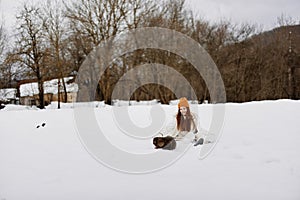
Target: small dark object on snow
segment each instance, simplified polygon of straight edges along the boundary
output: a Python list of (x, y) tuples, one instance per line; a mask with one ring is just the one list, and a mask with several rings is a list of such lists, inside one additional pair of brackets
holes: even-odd
[(42, 127), (40, 126), (45, 127), (46, 123), (42, 123), (41, 125), (37, 125), (36, 129), (37, 128), (38, 128)]
[(202, 138), (201, 138), (193, 145), (195, 146), (202, 145), (204, 143), (204, 139)]
[(160, 149), (159, 148), (166, 150), (174, 150), (176, 147), (176, 142), (174, 138), (170, 136), (165, 136), (167, 137), (157, 137), (153, 138), (153, 144), (154, 144), (156, 149)]

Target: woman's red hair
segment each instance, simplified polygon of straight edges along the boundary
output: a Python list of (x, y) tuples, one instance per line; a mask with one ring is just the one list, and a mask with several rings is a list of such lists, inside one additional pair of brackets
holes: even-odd
[(188, 131), (188, 133), (191, 129), (192, 117), (190, 110), (190, 109), (191, 108), (187, 107), (186, 119), (185, 120), (181, 113), (179, 108), (178, 111), (176, 118), (177, 122), (177, 130), (182, 131)]

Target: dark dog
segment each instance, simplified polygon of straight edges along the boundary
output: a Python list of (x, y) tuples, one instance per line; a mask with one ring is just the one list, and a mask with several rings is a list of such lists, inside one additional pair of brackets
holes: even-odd
[(167, 137), (157, 137), (153, 138), (153, 144), (154, 144), (156, 149), (161, 148), (161, 149), (170, 150), (174, 150), (176, 147), (176, 142), (174, 138), (170, 136), (165, 136)]

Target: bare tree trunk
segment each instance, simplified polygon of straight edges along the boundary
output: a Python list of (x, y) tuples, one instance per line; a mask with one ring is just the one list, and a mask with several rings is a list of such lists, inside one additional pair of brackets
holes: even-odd
[(37, 71), (37, 79), (38, 83), (39, 97), (39, 103), (38, 107), (41, 109), (44, 109), (45, 108), (44, 93), (44, 87), (43, 85), (44, 83), (40, 74), (40, 70), (38, 66)]

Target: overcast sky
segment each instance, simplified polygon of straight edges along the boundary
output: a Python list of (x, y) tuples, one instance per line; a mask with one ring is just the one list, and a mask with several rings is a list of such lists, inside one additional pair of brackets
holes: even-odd
[[(291, 17), (299, 22), (300, 18), (300, 0), (186, 0), (186, 5), (190, 8), (201, 17), (208, 20), (213, 21), (220, 21), (220, 19), (225, 19), (230, 20), (235, 23), (242, 23), (244, 22), (255, 23), (262, 26), (263, 29), (268, 30), (272, 28), (276, 25), (277, 19), (279, 17), (282, 15), (290, 16)], [(4, 18), (7, 26), (13, 26), (14, 22), (14, 17), (17, 7), (25, 0), (0, 0), (0, 14), (2, 19)], [(45, 0), (30, 0), (28, 1), (38, 2), (47, 1)]]
[(187, 5), (195, 12), (202, 16), (206, 19), (213, 21), (218, 21), (223, 18), (231, 20), (236, 23), (240, 23), (247, 22), (262, 25), (265, 30), (270, 29), (277, 25), (277, 18), (283, 15), (291, 17), (295, 20), (299, 22), (300, 18), (300, 0), (186, 0)]

